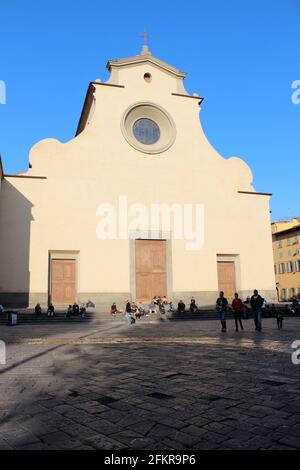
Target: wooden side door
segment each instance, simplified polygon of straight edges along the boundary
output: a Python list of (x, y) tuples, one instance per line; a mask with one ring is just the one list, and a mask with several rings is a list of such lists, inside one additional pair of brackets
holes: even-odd
[(223, 291), (226, 298), (227, 298), (228, 302), (232, 302), (236, 289), (235, 262), (229, 261), (217, 261), (218, 271), (218, 285), (219, 291)]
[(143, 302), (150, 302), (154, 296), (162, 296), (167, 295), (167, 270), (166, 247), (166, 240), (136, 240), (136, 248), (135, 252), (136, 266), (136, 300)]
[(62, 306), (72, 304), (74, 303), (76, 296), (76, 259), (51, 259), (51, 301), (54, 306)]

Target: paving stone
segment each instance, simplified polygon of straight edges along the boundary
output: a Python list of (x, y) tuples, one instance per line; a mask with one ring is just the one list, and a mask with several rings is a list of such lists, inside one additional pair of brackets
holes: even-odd
[(207, 441), (211, 442), (215, 444), (220, 444), (227, 440), (229, 436), (220, 434), (212, 431), (208, 431), (204, 430), (206, 431), (201, 435), (198, 437), (198, 443), (207, 442)]
[(201, 443), (199, 443), (195, 446), (193, 446), (194, 449), (199, 450), (204, 450), (202, 451), (209, 450), (216, 450), (220, 449), (220, 444), (215, 443), (210, 441), (201, 441)]
[[(8, 328), (3, 330), (3, 338), (8, 344), (10, 362), (14, 369), (1, 370), (0, 383), (0, 449), (104, 449), (111, 450), (123, 448), (175, 449), (299, 449), (300, 437), (300, 389), (299, 370), (291, 363), (289, 354), (290, 344), (300, 333), (300, 318), (287, 318), (279, 337), (272, 319), (264, 319), (264, 334), (258, 338), (252, 330), (252, 324), (246, 322), (243, 337), (235, 335), (233, 322), (229, 320), (226, 338), (220, 336), (218, 323), (210, 321), (190, 322), (138, 323), (137, 328), (129, 330), (125, 323), (79, 324), (18, 326), (18, 330)], [(98, 345), (74, 344), (75, 339), (83, 337), (110, 341), (106, 344)], [(32, 345), (25, 341), (29, 337), (44, 338), (45, 344)], [(50, 342), (57, 339), (70, 342), (53, 350)], [(185, 337), (185, 344), (169, 341), (180, 337)], [(15, 343), (16, 339), (24, 339), (23, 343)], [(133, 344), (124, 344), (129, 337)]]
[(237, 439), (240, 441), (247, 441), (255, 437), (256, 436), (252, 433), (244, 430), (237, 429), (239, 430), (235, 430), (230, 433), (230, 438)]
[(16, 448), (25, 445), (40, 442), (38, 438), (32, 433), (27, 431), (21, 430), (17, 430), (19, 431), (7, 431), (3, 436), (4, 441), (6, 441), (11, 447)]
[(44, 435), (41, 439), (42, 443), (46, 443), (57, 449), (72, 449), (77, 447), (81, 445), (82, 443), (78, 440), (71, 437), (68, 434), (61, 431), (57, 431), (57, 432), (49, 434)]
[(127, 414), (128, 413), (117, 410), (109, 410), (111, 411), (106, 411), (101, 413), (102, 420), (103, 419), (108, 420), (114, 422), (114, 423), (118, 422), (123, 418), (127, 417)]
[(150, 450), (152, 449), (155, 442), (154, 440), (146, 437), (142, 438), (136, 438), (131, 441), (130, 445), (130, 449), (141, 449)]
[(187, 448), (186, 444), (173, 440), (169, 438), (165, 438), (160, 442), (155, 442), (157, 443), (153, 446), (153, 450), (183, 450), (187, 449)]
[(0, 438), (0, 450), (12, 450), (13, 448), (13, 446), (9, 445), (9, 443), (4, 439)]
[(227, 424), (226, 425), (223, 421), (221, 422), (211, 422), (207, 424), (206, 424), (200, 429), (206, 429), (204, 430), (216, 432), (220, 434), (231, 434), (234, 430), (235, 428)]
[[(110, 437), (115, 440), (127, 445), (130, 448), (134, 443), (138, 439), (144, 439), (144, 436), (132, 430), (126, 430), (111, 435)], [(150, 433), (147, 437), (151, 438)]]
[(40, 413), (44, 413), (48, 411), (48, 408), (44, 406), (37, 404), (33, 404), (30, 408), (30, 415), (34, 415)]
[[(290, 425), (286, 425), (286, 429), (288, 429), (290, 434), (294, 436), (300, 437), (300, 424), (296, 424), (291, 427)], [(279, 428), (280, 432), (282, 429), (283, 428)]]
[(188, 426), (181, 429), (181, 431), (185, 433), (186, 434), (188, 434), (197, 438), (197, 437), (201, 436), (207, 432), (207, 429), (193, 425), (188, 425)]
[[(229, 439), (220, 444), (219, 449), (222, 450), (233, 450), (231, 449), (238, 450), (246, 450), (248, 449), (248, 445), (247, 442), (240, 441), (235, 439)], [(202, 449), (201, 445), (199, 448)]]
[(90, 428), (86, 426), (83, 426), (77, 423), (75, 423), (65, 427), (63, 427), (59, 430), (69, 435), (74, 438), (76, 438), (80, 440), (93, 436), (98, 433), (96, 429)]
[(189, 418), (185, 421), (188, 423), (193, 424), (200, 427), (205, 425), (209, 423), (210, 421), (208, 419), (201, 415), (202, 416), (194, 416), (191, 418)]
[(74, 407), (69, 405), (63, 404), (62, 404), (55, 406), (53, 409), (54, 412), (65, 415), (66, 413), (74, 411)]
[(279, 440), (279, 443), (296, 449), (300, 449), (300, 438), (295, 436), (294, 436), (289, 435), (284, 437)]
[(148, 410), (152, 410), (156, 409), (156, 405), (152, 404), (154, 403), (144, 402), (146, 403), (140, 403), (142, 404), (138, 405), (138, 408), (140, 408)]
[(87, 445), (82, 445), (80, 446), (75, 448), (76, 451), (81, 450), (79, 451), (90, 450), (88, 451), (92, 450), (95, 450), (94, 447)]
[[(144, 436), (154, 427), (156, 423), (154, 421), (148, 420), (142, 420), (137, 423), (134, 426), (135, 431)], [(129, 430), (130, 429), (132, 425), (128, 425)]]
[(156, 440), (163, 439), (164, 437), (172, 435), (173, 433), (177, 431), (172, 427), (157, 423), (150, 431), (148, 434), (149, 436), (154, 438)]
[(186, 426), (188, 424), (183, 421), (177, 419), (170, 416), (160, 415), (152, 414), (151, 416), (151, 420), (152, 419), (158, 423), (166, 426), (169, 427), (179, 430)]
[[(43, 450), (50, 450), (51, 448), (50, 446), (45, 443), (37, 442), (38, 443), (33, 443), (21, 445), (16, 445), (15, 450), (24, 450), (28, 451)], [(56, 447), (52, 447), (52, 450), (56, 449), (54, 448)], [(2, 448), (1, 450), (3, 450)]]
[(122, 442), (117, 441), (112, 438), (108, 437), (105, 435), (97, 434), (99, 435), (89, 438), (85, 441), (86, 445), (90, 446), (94, 449), (103, 450), (120, 450), (125, 449), (128, 447), (126, 445), (121, 443)]
[(265, 450), (271, 447), (272, 445), (272, 441), (271, 437), (259, 436), (257, 436), (252, 438), (247, 441), (247, 448), (251, 450), (262, 449), (260, 450)]
[(263, 427), (265, 428), (272, 429), (276, 429), (278, 428), (286, 423), (286, 420), (282, 418), (278, 418), (272, 415), (272, 416), (265, 417), (263, 420)]
[[(135, 425), (140, 422), (143, 418), (141, 416), (133, 414), (130, 414), (126, 413), (126, 414), (121, 416), (121, 418), (115, 423), (119, 426), (122, 427), (126, 427), (130, 426), (135, 428)], [(102, 414), (101, 417), (103, 416)]]
[(171, 440), (172, 440), (176, 441), (185, 446), (188, 448), (190, 448), (196, 445), (196, 444), (199, 440), (199, 436), (197, 436), (183, 432), (184, 431), (178, 431), (174, 432), (169, 436)]
[(114, 423), (107, 420), (99, 419), (94, 421), (89, 422), (87, 426), (88, 428), (93, 430), (102, 434), (109, 435), (115, 433), (116, 433), (122, 429), (123, 428)]

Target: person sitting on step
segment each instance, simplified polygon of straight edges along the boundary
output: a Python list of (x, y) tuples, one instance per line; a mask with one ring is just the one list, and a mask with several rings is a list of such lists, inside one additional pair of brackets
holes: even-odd
[(66, 312), (66, 318), (71, 318), (71, 316), (73, 312), (72, 305), (69, 305)]
[(52, 303), (50, 303), (50, 305), (48, 307), (47, 312), (47, 316), (51, 318), (55, 316), (55, 309)]
[(80, 312), (79, 305), (75, 302), (73, 305), (72, 310), (73, 308), (73, 315), (77, 316), (77, 314), (78, 316)]
[(189, 310), (194, 313), (195, 312), (199, 311), (198, 310), (197, 303), (196, 305), (196, 301), (192, 296), (190, 303), (190, 308)]
[(84, 303), (82, 303), (80, 308), (80, 312), (81, 318), (84, 318), (86, 311), (86, 309)]
[(112, 303), (114, 304), (112, 304), (109, 312), (111, 316), (116, 316), (117, 312), (117, 307), (115, 302)]
[(42, 310), (40, 305), (38, 302), (35, 307), (35, 313), (36, 317), (37, 317), (42, 314)]

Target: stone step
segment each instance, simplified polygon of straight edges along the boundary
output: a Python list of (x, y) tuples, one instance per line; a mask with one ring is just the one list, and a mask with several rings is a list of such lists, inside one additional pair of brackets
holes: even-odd
[[(84, 318), (73, 316), (66, 319), (64, 311), (57, 311), (55, 317), (50, 318), (44, 314), (38, 317), (36, 317), (33, 311), (28, 309), (28, 310), (21, 311), (15, 310), (15, 313), (18, 313), (18, 324), (33, 324), (56, 323), (84, 323), (94, 321), (108, 321), (112, 322), (116, 321), (125, 322), (126, 320), (124, 315), (120, 314), (116, 317), (112, 317), (106, 312), (87, 312)], [(139, 321), (148, 322), (163, 320), (176, 321), (196, 321), (219, 320), (219, 314), (214, 310), (204, 310), (204, 309), (194, 313), (189, 311), (181, 312), (175, 312), (163, 314), (157, 314), (153, 313), (146, 316), (142, 316)], [(8, 324), (8, 314), (5, 312), (0, 315), (0, 324)], [(226, 313), (226, 319), (229, 320), (234, 318), (232, 310)], [(253, 316), (251, 311), (248, 311), (248, 318), (252, 320)], [(300, 316), (300, 312), (297, 312), (296, 316)], [(246, 316), (242, 316), (243, 321)]]

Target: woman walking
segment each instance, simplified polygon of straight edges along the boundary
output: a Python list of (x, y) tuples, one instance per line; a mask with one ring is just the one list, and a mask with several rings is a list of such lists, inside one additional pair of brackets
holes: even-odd
[(234, 315), (236, 331), (237, 332), (239, 331), (238, 326), (238, 322), (242, 331), (244, 329), (242, 323), (241, 317), (243, 309), (244, 309), (244, 305), (241, 299), (239, 298), (238, 293), (235, 293), (235, 297), (232, 302), (232, 306)]

